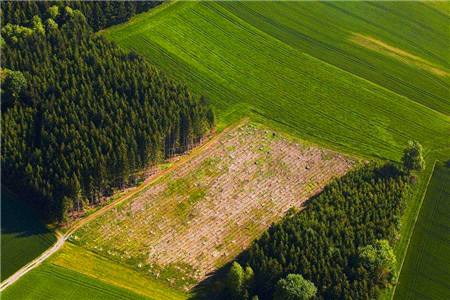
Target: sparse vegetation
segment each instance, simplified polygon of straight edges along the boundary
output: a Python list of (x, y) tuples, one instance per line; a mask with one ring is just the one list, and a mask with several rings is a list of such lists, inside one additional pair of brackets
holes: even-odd
[[(130, 201), (100, 217), (76, 232), (76, 243), (99, 254), (107, 256), (116, 261), (129, 264), (144, 273), (165, 280), (175, 287), (186, 288), (205, 278), (207, 274), (224, 265), (237, 254), (243, 250), (273, 222), (279, 220), (291, 206), (299, 208), (306, 199), (319, 192), (328, 181), (345, 173), (355, 163), (348, 158), (336, 153), (309, 145), (303, 145), (285, 138), (278, 134), (274, 135), (264, 127), (252, 123), (239, 126), (222, 134), (214, 144), (161, 179)], [(328, 160), (322, 159), (325, 153)]]

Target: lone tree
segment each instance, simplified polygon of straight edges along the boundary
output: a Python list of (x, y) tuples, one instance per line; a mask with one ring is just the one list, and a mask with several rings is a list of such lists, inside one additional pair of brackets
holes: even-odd
[(299, 274), (289, 274), (286, 278), (280, 279), (277, 283), (274, 296), (274, 300), (306, 300), (310, 299), (317, 293), (317, 289), (313, 283), (303, 278), (303, 276)]
[(404, 151), (402, 159), (403, 164), (404, 168), (408, 171), (417, 170), (423, 170), (425, 167), (425, 162), (423, 156), (423, 149), (420, 143), (416, 141), (409, 141), (407, 146)]
[(377, 282), (385, 286), (395, 282), (396, 278), (395, 265), (396, 267), (396, 258), (392, 248), (387, 240), (377, 240), (373, 245), (369, 245), (359, 248), (359, 256), (360, 262), (368, 271), (370, 275)]
[(247, 289), (252, 281), (254, 276), (254, 273), (251, 267), (247, 266), (244, 270), (240, 264), (234, 261), (227, 275), (226, 281), (229, 292), (232, 299), (248, 299), (248, 294)]

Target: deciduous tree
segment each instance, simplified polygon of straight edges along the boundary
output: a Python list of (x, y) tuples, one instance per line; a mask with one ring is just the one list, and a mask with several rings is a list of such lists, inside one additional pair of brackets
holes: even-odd
[(274, 296), (274, 300), (306, 300), (310, 299), (317, 293), (317, 289), (313, 283), (303, 278), (303, 276), (299, 274), (289, 274), (286, 278), (280, 279), (277, 284)]
[(405, 170), (409, 171), (416, 170), (420, 171), (424, 169), (425, 167), (425, 161), (423, 157), (423, 149), (420, 143), (416, 141), (409, 141), (407, 146), (404, 151), (402, 159), (403, 165), (405, 169)]
[(368, 270), (370, 275), (374, 278), (374, 281), (379, 283), (385, 286), (395, 282), (396, 278), (395, 267), (396, 269), (396, 258), (393, 250), (389, 244), (388, 240), (376, 240), (373, 244), (362, 247), (359, 250), (359, 256), (361, 264)]

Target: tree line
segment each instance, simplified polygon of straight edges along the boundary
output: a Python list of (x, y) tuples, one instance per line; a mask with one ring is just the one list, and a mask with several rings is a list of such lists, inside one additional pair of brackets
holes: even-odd
[[(309, 200), (304, 210), (300, 212), (291, 210), (280, 223), (274, 224), (240, 256), (230, 269), (227, 275), (218, 288), (223, 299), (374, 299), (379, 290), (396, 283), (396, 259), (391, 246), (399, 237), (400, 220), (409, 188), (411, 177), (408, 170), (390, 163), (383, 165), (373, 163), (361, 167), (328, 184), (320, 194)], [(411, 151), (405, 150), (405, 156), (411, 157)]]
[(27, 25), (31, 24), (33, 16), (38, 16), (42, 19), (46, 18), (50, 7), (55, 6), (62, 10), (65, 6), (69, 6), (74, 9), (80, 10), (93, 30), (97, 31), (106, 27), (124, 22), (128, 20), (136, 14), (146, 11), (162, 3), (164, 1), (78, 1), (1, 1), (2, 19), (2, 27), (8, 23), (22, 25)]
[(84, 205), (97, 203), (115, 187), (121, 187), (134, 179), (130, 176), (136, 171), (176, 153), (182, 152), (200, 140), (202, 136), (214, 126), (214, 116), (205, 99), (195, 96), (183, 85), (169, 79), (135, 53), (127, 53), (101, 36), (95, 35), (81, 12), (70, 7), (54, 5), (34, 16), (26, 26), (9, 23), (2, 27), (1, 53), (2, 135), (1, 151), (2, 175), (2, 184), (21, 194), (45, 211), (52, 220), (63, 221), (70, 212), (82, 210)]
[(306, 209), (302, 213), (291, 210), (281, 222), (273, 225), (240, 256), (238, 260), (232, 263), (225, 276), (219, 275), (207, 285), (209, 291), (199, 294), (201, 298), (209, 298), (211, 294), (220, 299), (264, 299), (287, 300), (332, 299), (374, 299), (380, 289), (397, 284), (397, 260), (391, 245), (399, 239), (400, 219), (404, 208), (410, 185), (416, 183), (415, 173), (425, 170), (425, 163), (422, 146), (416, 141), (409, 141), (403, 152), (402, 165), (370, 163), (329, 184), (322, 193), (308, 201)]

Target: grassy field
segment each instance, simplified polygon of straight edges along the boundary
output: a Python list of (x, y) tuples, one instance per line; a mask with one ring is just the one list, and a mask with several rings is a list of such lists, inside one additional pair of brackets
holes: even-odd
[(416, 101), (446, 114), (450, 115), (450, 103), (448, 98), (449, 68), (448, 38), (449, 34), (447, 28), (450, 6), (438, 7), (422, 3), (377, 3), (373, 2), (361, 3), (350, 2), (342, 3), (293, 3), (273, 4), (268, 8), (265, 2), (254, 2), (243, 5), (235, 2), (226, 4), (227, 8), (259, 29), (294, 47), (351, 73), (371, 81)]
[(21, 202), (12, 194), (2, 188), (1, 203), (1, 281), (7, 278), (47, 249), (56, 241), (56, 237), (39, 220), (37, 216), (26, 204)]
[(188, 298), (188, 294), (171, 289), (168, 285), (158, 281), (152, 280), (141, 273), (100, 256), (92, 252), (86, 250), (71, 243), (67, 243), (64, 247), (57, 255), (50, 260), (52, 264), (76, 271), (87, 276), (100, 280), (108, 284), (127, 289), (142, 296), (152, 299), (156, 299), (179, 300)]
[[(127, 23), (110, 28), (102, 33), (123, 47), (138, 52), (175, 78), (181, 79), (197, 92), (208, 96), (216, 108), (219, 118), (219, 126), (225, 126), (242, 116), (248, 114), (299, 136), (349, 152), (365, 155), (398, 160), (408, 139), (418, 139), (424, 146), (428, 155), (426, 171), (419, 175), (418, 182), (402, 220), (401, 237), (395, 248), (399, 261), (403, 260), (425, 192), (435, 154), (448, 158), (450, 154), (450, 117), (449, 89), (450, 85), (448, 41), (450, 35), (447, 26), (450, 7), (448, 3), (340, 2), (331, 3), (287, 2), (278, 3), (256, 2), (231, 2), (209, 3), (171, 3), (137, 17)], [(391, 290), (384, 296), (389, 299)], [(412, 243), (409, 249), (416, 250)]]
[(48, 261), (26, 275), (0, 295), (6, 300), (39, 299), (155, 299), (180, 300), (189, 298), (187, 294), (169, 289), (167, 285), (150, 279), (133, 270), (115, 263), (75, 245), (68, 243)]
[(400, 283), (396, 290), (394, 299), (448, 299), (450, 296), (450, 288), (448, 283), (450, 282), (450, 249), (449, 236), (450, 228), (449, 224), (450, 214), (450, 168), (438, 163), (435, 168), (431, 181), (428, 187), (420, 214), (418, 218), (399, 280)]
[(33, 270), (27, 274), (16, 283), (5, 290), (1, 295), (3, 300), (16, 300), (31, 299), (36, 300), (40, 299), (44, 300), (49, 299), (142, 299), (146, 299), (125, 289), (119, 288), (115, 286), (104, 283), (91, 277), (85, 276), (80, 273), (61, 267), (46, 263), (38, 268)]
[[(272, 123), (301, 137), (351, 152), (398, 160), (408, 139), (417, 139), (427, 148), (449, 150), (450, 113), (448, 63), (445, 41), (449, 38), (442, 15), (446, 7), (409, 3), (396, 4), (386, 3), (375, 4), (361, 3), (253, 3), (174, 2), (136, 17), (129, 22), (107, 29), (103, 34), (123, 47), (138, 52), (167, 73), (187, 83), (193, 90), (210, 98), (219, 116), (219, 125), (223, 126), (242, 115), (250, 113), (264, 117)], [(421, 31), (420, 40), (416, 40), (416, 29)], [(350, 32), (351, 28), (358, 28), (359, 32)]]
[[(250, 116), (302, 138), (358, 155), (398, 160), (408, 139), (415, 139), (423, 143), (428, 154), (431, 150), (445, 157), (450, 155), (450, 89), (448, 40), (450, 33), (447, 29), (450, 7), (449, 3), (387, 3), (231, 2), (176, 2), (165, 4), (149, 12), (137, 16), (129, 22), (104, 30), (103, 34), (124, 48), (138, 52), (172, 77), (182, 80), (194, 91), (210, 98), (218, 115), (218, 127), (222, 129), (243, 116)], [(183, 299), (189, 296), (169, 288), (161, 280), (171, 280), (181, 269), (188, 270), (193, 261), (151, 271), (161, 277), (158, 281), (142, 275), (157, 258), (171, 260), (177, 258), (179, 254), (212, 263), (203, 269), (220, 266), (246, 244), (235, 245), (233, 234), (222, 234), (209, 255), (220, 255), (216, 260), (186, 254), (185, 249), (168, 237), (158, 233), (159, 226), (167, 225), (172, 236), (185, 236), (199, 203), (215, 204), (204, 199), (209, 191), (202, 186), (220, 164), (212, 160), (181, 180), (167, 176), (159, 184), (163, 191), (150, 201), (128, 201), (112, 214), (108, 214), (82, 230), (76, 242), (103, 255), (98, 255), (74, 245), (68, 245), (47, 263), (32, 271), (1, 295), (6, 299), (89, 298), (125, 298)], [(446, 291), (437, 279), (448, 278), (447, 265), (439, 260), (444, 250), (439, 229), (448, 228), (447, 204), (438, 188), (446, 185), (433, 182), (446, 177), (441, 168), (435, 172), (411, 243), (396, 295), (400, 299), (409, 299), (412, 292), (424, 298), (442, 298)], [(429, 168), (418, 178), (418, 185), (402, 220), (401, 238), (395, 248), (400, 261), (404, 257), (430, 173), (430, 164), (435, 160), (429, 158)], [(16, 260), (23, 264), (33, 258), (5, 258), (3, 253), (14, 255), (20, 246), (3, 239), (22, 241), (35, 239), (35, 235), (12, 234), (27, 230), (16, 230), (4, 235), (2, 215), (2, 266)], [(145, 234), (155, 247), (153, 257), (133, 255), (149, 245), (129, 243), (128, 239)], [(213, 228), (231, 228), (230, 232), (248, 232), (246, 243), (260, 232), (243, 220), (244, 230), (231, 226), (219, 226), (209, 221)], [(187, 240), (194, 245), (211, 241), (207, 235), (198, 234)], [(154, 205), (165, 206), (164, 198), (174, 207), (166, 217)], [(128, 258), (134, 270), (118, 263), (121, 255)], [(109, 237), (96, 231), (105, 228), (105, 224), (110, 224)], [(149, 215), (156, 217), (145, 223), (129, 221), (150, 219)], [(234, 252), (219, 245), (235, 246)], [(180, 282), (190, 284), (192, 280), (184, 277)], [(46, 246), (32, 253), (36, 257)], [(198, 251), (193, 247), (194, 254), (205, 255)]]
[(341, 176), (355, 164), (353, 160), (340, 154), (283, 136), (258, 124), (244, 124), (225, 132), (209, 147), (154, 183), (131, 200), (101, 216), (75, 233), (72, 240), (83, 247), (119, 262), (125, 263), (142, 272), (168, 282), (175, 288), (188, 289), (231, 260), (245, 249), (273, 223), (277, 221), (292, 207), (299, 208), (303, 202), (318, 192), (334, 177)]

